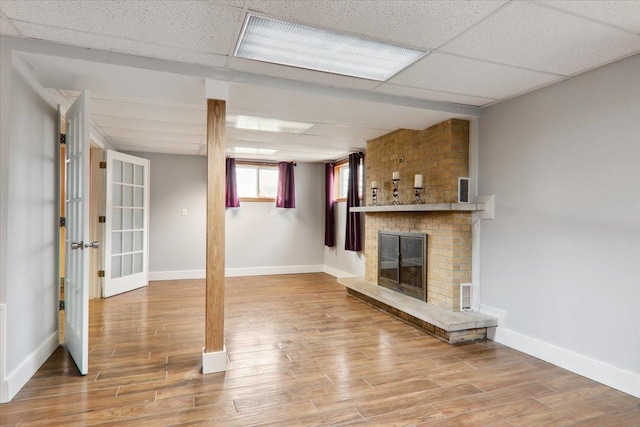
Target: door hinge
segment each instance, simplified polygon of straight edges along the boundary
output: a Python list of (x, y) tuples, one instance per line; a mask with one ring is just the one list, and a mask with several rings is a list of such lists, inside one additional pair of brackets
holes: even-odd
[(106, 223), (106, 216), (99, 216), (98, 222), (101, 223)]
[(64, 300), (60, 300), (59, 303), (59, 310), (61, 311), (65, 309), (65, 302)]
[(105, 277), (105, 271), (103, 270), (98, 270), (98, 277), (102, 278)]
[(65, 227), (66, 225), (66, 218), (64, 217), (60, 217), (59, 220), (59, 226), (61, 227)]
[(66, 145), (66, 135), (61, 133), (60, 135), (59, 142), (59, 143), (64, 145), (65, 143)]
[(99, 163), (99, 168), (102, 169), (106, 169), (107, 165), (107, 163), (102, 161), (100, 162)]

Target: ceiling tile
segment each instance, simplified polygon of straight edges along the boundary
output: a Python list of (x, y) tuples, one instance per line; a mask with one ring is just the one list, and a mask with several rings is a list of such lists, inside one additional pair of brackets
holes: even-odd
[(227, 138), (239, 141), (244, 141), (268, 143), (283, 143), (298, 144), (310, 146), (315, 146), (336, 148), (349, 149), (353, 148), (360, 149), (366, 146), (366, 141), (363, 139), (352, 139), (310, 135), (290, 134), (284, 134), (280, 133), (256, 131), (228, 128), (226, 131)]
[(569, 75), (602, 65), (640, 50), (640, 37), (618, 29), (538, 5), (520, 1), (509, 4), (458, 38), (443, 47), (440, 51), (536, 70), (565, 75)]
[(50, 41), (69, 45), (116, 52), (186, 63), (192, 63), (210, 66), (223, 66), (226, 60), (226, 56), (212, 53), (195, 52), (184, 48), (169, 47), (135, 40), (119, 39), (71, 30), (52, 27), (24, 22), (16, 22), (15, 24), (25, 37)]
[(236, 70), (250, 73), (301, 81), (326, 85), (337, 87), (357, 89), (372, 89), (380, 83), (375, 81), (304, 69), (242, 58), (232, 57), (229, 62), (229, 68)]
[(390, 79), (389, 83), (447, 92), (451, 92), (486, 98), (498, 99), (529, 90), (561, 78), (556, 75), (532, 71), (465, 58), (433, 52), (413, 66)]
[(2, 11), (11, 19), (46, 25), (62, 29), (76, 30), (82, 33), (91, 33), (117, 39), (118, 43), (124, 39), (150, 43), (200, 52), (226, 54), (234, 43), (235, 30), (242, 18), (242, 10), (210, 2), (185, 0), (179, 1), (91, 1), (67, 2), (38, 0), (39, 1), (2, 1)]
[(310, 0), (301, 1), (281, 0), (249, 0), (244, 4), (248, 9), (315, 26), (325, 27), (340, 30), (348, 33), (362, 35), (375, 39), (384, 39), (401, 45), (426, 49), (436, 48), (476, 23), (505, 3), (505, 1), (478, 1), (474, 2), (442, 1), (355, 0), (326, 1)]
[(127, 129), (132, 129), (142, 131), (188, 134), (200, 136), (204, 132), (205, 124), (198, 125), (178, 123), (156, 120), (137, 119), (126, 117), (105, 116), (92, 114), (91, 117), (95, 124), (100, 127)]
[(388, 83), (384, 83), (375, 89), (375, 91), (394, 95), (422, 99), (427, 100), (448, 102), (467, 105), (478, 106), (482, 106), (495, 101), (495, 99), (471, 96), (437, 91), (406, 86), (402, 86)]
[(196, 150), (187, 150), (180, 148), (153, 147), (132, 146), (126, 145), (120, 145), (119, 148), (121, 151), (130, 152), (138, 152), (161, 153), (167, 154), (188, 155), (198, 155), (200, 151)]
[(109, 100), (97, 100), (91, 99), (91, 113), (106, 116), (125, 117), (141, 119), (174, 122), (185, 124), (202, 124), (206, 123), (206, 111), (194, 109), (184, 109), (148, 104), (142, 104)]
[(341, 138), (346, 138), (364, 140), (368, 140), (373, 139), (388, 133), (388, 130), (374, 129), (358, 127), (326, 124), (320, 124), (315, 125), (304, 134), (308, 135), (327, 136)]
[(616, 26), (627, 31), (640, 34), (640, 1), (636, 0), (615, 0), (615, 8), (610, 0), (599, 1), (595, 0), (570, 0), (556, 1), (543, 0), (540, 2), (552, 7), (560, 9)]
[(110, 137), (110, 140), (119, 147), (123, 146), (136, 147), (160, 148), (171, 149), (194, 150), (198, 150), (201, 144), (186, 143), (163, 141), (147, 140), (131, 138), (115, 137)]
[(199, 144), (200, 140), (200, 135), (195, 135), (171, 133), (144, 131), (132, 129), (125, 129), (104, 127), (100, 127), (100, 129), (107, 137), (113, 139), (120, 138), (156, 142), (167, 142), (188, 143)]
[(2, 18), (0, 16), (0, 34), (2, 35), (15, 36), (20, 36), (19, 32), (16, 29), (8, 19)]

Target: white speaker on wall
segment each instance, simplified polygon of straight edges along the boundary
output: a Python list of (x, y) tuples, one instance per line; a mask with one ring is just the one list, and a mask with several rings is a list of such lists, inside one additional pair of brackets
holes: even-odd
[(458, 180), (458, 203), (468, 203), (469, 201), (469, 181), (470, 181), (469, 177), (459, 177)]

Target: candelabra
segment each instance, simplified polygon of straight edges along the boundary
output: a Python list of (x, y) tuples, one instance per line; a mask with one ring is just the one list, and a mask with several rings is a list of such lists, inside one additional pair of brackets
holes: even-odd
[(421, 191), (425, 188), (421, 187), (414, 187), (415, 193), (415, 198), (412, 204), (424, 204), (425, 202), (425, 201), (421, 199), (420, 195)]
[(377, 192), (378, 188), (377, 187), (373, 187), (371, 188), (372, 192), (372, 202), (371, 206), (378, 206), (377, 196)]
[(392, 205), (399, 205), (400, 203), (398, 197), (398, 184), (400, 180), (401, 179), (393, 179), (393, 198)]

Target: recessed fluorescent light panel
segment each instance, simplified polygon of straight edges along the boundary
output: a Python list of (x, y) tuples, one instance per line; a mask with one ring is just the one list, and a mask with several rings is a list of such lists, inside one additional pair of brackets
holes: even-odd
[(271, 149), (267, 149), (248, 147), (230, 147), (225, 150), (229, 153), (242, 154), (265, 155), (270, 155), (275, 153), (279, 150)]
[(355, 77), (381, 81), (386, 81), (394, 75), (424, 56), (427, 52), (400, 47), (390, 44), (288, 22), (248, 14), (234, 54), (238, 57)]
[(226, 126), (233, 128), (262, 131), (287, 133), (302, 134), (315, 125), (314, 123), (309, 123), (268, 118), (253, 116), (231, 114), (226, 116)]

